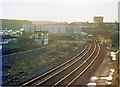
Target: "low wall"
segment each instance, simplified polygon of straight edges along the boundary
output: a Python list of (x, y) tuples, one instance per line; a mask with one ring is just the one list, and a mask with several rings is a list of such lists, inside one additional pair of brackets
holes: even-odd
[(33, 57), (34, 57), (38, 55), (41, 55), (47, 53), (51, 51), (54, 51), (56, 49), (55, 45), (51, 45), (53, 46), (46, 46), (41, 48), (30, 50), (17, 53), (9, 54), (10, 55), (5, 55), (1, 57), (2, 59), (2, 63), (5, 64), (11, 63), (17, 60), (20, 60), (26, 57), (30, 57), (28, 56)]

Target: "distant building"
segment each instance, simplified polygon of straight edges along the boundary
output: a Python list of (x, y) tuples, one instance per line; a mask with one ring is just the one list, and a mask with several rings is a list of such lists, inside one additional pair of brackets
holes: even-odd
[(37, 44), (43, 45), (47, 45), (48, 43), (48, 32), (46, 31), (34, 31), (34, 39)]
[(55, 24), (60, 25), (66, 25), (69, 24), (65, 21), (66, 22), (58, 22), (46, 21), (32, 21), (32, 24), (35, 25), (57, 25)]
[(31, 24), (31, 21), (25, 20), (21, 20), (7, 19), (0, 19), (0, 31), (5, 30), (11, 30), (15, 31), (20, 29), (21, 28), (23, 24)]
[(104, 23), (106, 26), (116, 30), (120, 29), (119, 28), (119, 23), (118, 22), (112, 23), (114, 22), (104, 22)]
[(66, 25), (23, 25), (22, 27), (25, 31), (26, 32), (30, 33), (34, 33), (34, 31), (48, 31), (49, 34), (80, 34), (81, 31), (80, 26)]
[(95, 16), (94, 19), (94, 23), (103, 23), (103, 17), (101, 16)]

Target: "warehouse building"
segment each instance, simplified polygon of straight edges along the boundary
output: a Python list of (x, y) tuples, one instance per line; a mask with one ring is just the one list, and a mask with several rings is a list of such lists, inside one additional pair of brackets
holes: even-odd
[(48, 31), (49, 34), (80, 34), (81, 32), (81, 30), (79, 26), (65, 25), (23, 25), (22, 27), (25, 31), (26, 32), (30, 33), (34, 33), (34, 31)]

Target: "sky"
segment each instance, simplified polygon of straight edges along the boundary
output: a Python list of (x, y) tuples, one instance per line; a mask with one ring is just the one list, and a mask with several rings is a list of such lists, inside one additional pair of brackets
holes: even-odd
[(0, 18), (11, 19), (29, 20), (49, 21), (53, 21), (64, 22), (64, 21), (69, 22), (87, 22), (85, 21), (93, 22), (93, 17), (96, 16), (103, 16), (105, 22), (111, 22), (118, 21), (118, 1), (120, 0), (0, 0)]

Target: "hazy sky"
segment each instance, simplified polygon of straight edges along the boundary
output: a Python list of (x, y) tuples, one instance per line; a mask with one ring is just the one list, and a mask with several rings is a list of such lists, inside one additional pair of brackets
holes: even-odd
[(94, 16), (104, 16), (104, 21), (118, 21), (118, 1), (120, 0), (1, 0), (0, 9), (0, 18), (4, 18), (19, 19), (35, 20), (48, 21), (65, 21), (69, 22), (80, 21), (87, 21), (92, 22)]

